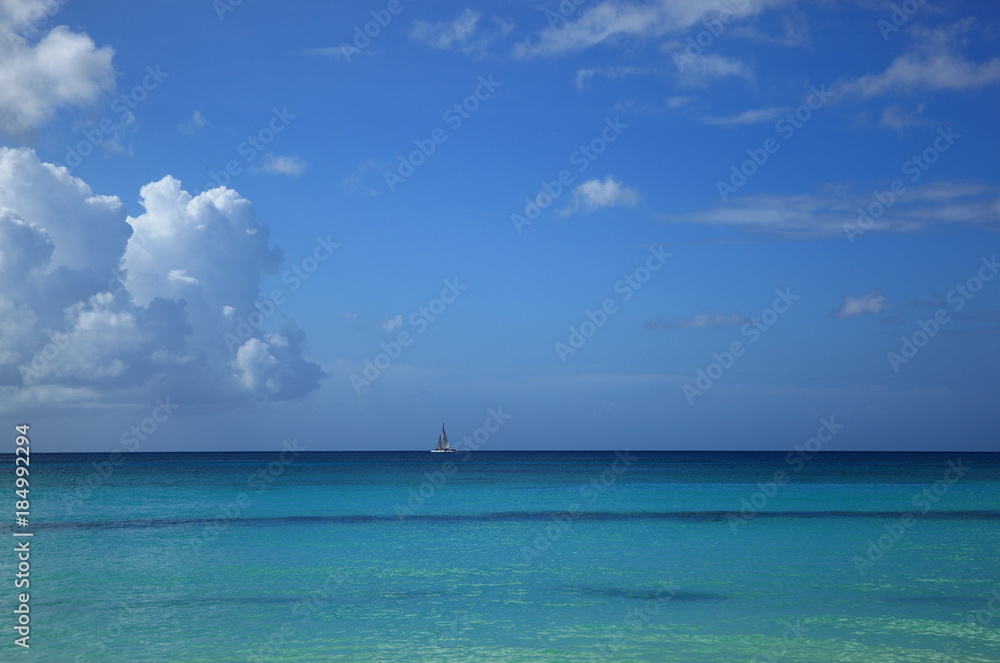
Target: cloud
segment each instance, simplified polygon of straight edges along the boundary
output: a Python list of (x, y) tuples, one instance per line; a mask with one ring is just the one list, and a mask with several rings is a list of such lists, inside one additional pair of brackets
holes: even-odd
[(753, 78), (753, 72), (751, 68), (739, 60), (715, 54), (705, 54), (687, 62), (680, 74), (679, 78), (680, 82), (690, 85), (703, 85), (715, 79), (735, 76), (749, 80)]
[(791, 47), (807, 45), (810, 43), (810, 34), (808, 22), (804, 12), (793, 12), (780, 18), (781, 33), (777, 36), (765, 33), (752, 25), (734, 26), (731, 31), (732, 36), (764, 43), (768, 43)]
[(16, 136), (26, 135), (53, 117), (63, 107), (89, 105), (98, 100), (102, 94), (115, 89), (115, 74), (112, 62), (114, 51), (111, 47), (98, 48), (87, 34), (73, 32), (64, 26), (59, 26), (44, 34), (34, 44), (35, 24), (45, 17), (50, 10), (51, 3), (44, 0), (6, 0), (0, 3), (0, 89), (0, 131)]
[[(845, 224), (858, 225), (859, 208), (865, 209), (877, 202), (870, 189), (861, 191), (839, 186), (830, 186), (822, 194), (764, 195), (742, 196), (730, 200), (724, 205), (694, 213), (665, 216), (669, 223), (690, 223), (722, 227), (795, 239), (811, 239), (848, 236)], [(921, 186), (909, 186), (880, 216), (865, 219), (865, 232), (912, 233), (952, 223), (977, 224), (996, 224), (1000, 219), (1000, 188), (975, 183), (945, 181)]]
[[(412, 39), (440, 50), (455, 50), (468, 55), (482, 55), (491, 43), (508, 35), (514, 29), (514, 24), (507, 20), (496, 18), (491, 19), (489, 28), (478, 30), (482, 13), (467, 7), (462, 14), (450, 21), (435, 22), (422, 20), (414, 21), (410, 34)], [(479, 37), (475, 38), (478, 31)]]
[(391, 167), (391, 162), (383, 162), (369, 158), (338, 184), (345, 192), (352, 193), (360, 191), (369, 196), (376, 196), (384, 185), (385, 181), (384, 174), (385, 170)]
[(686, 329), (705, 328), (728, 327), (739, 326), (749, 321), (746, 317), (737, 312), (726, 315), (717, 313), (710, 307), (686, 320), (669, 320), (661, 317), (652, 319), (644, 323), (644, 327), (652, 330), (665, 328), (670, 329)]
[(0, 148), (0, 384), (6, 404), (116, 404), (165, 396), (203, 408), (242, 402), (293, 398), (317, 389), (323, 370), (303, 357), (305, 335), (287, 320), (274, 330), (276, 320), (265, 319), (255, 326), (245, 325), (249, 315), (259, 312), (260, 280), (280, 269), (282, 252), (269, 246), (268, 228), (256, 221), (249, 201), (223, 186), (192, 197), (170, 176), (140, 188), (140, 201), (145, 213), (130, 218), (118, 197), (95, 195), (87, 184), (60, 167), (41, 162), (33, 150)]
[(919, 103), (913, 112), (907, 112), (898, 105), (892, 105), (884, 109), (878, 125), (893, 129), (901, 133), (908, 128), (932, 124), (934, 123), (926, 118), (922, 117), (925, 107), (923, 103)]
[(636, 190), (623, 186), (621, 182), (614, 180), (613, 175), (607, 175), (604, 180), (592, 179), (584, 182), (573, 189), (573, 199), (571, 204), (559, 212), (561, 216), (567, 216), (580, 210), (590, 211), (618, 205), (633, 206), (638, 202), (639, 195)]
[(724, 10), (729, 10), (737, 19), (753, 16), (771, 7), (790, 3), (792, 0), (748, 0), (742, 3), (729, 0), (704, 0), (698, 3), (687, 0), (661, 0), (642, 3), (605, 0), (585, 10), (576, 19), (550, 25), (539, 32), (536, 37), (516, 44), (513, 51), (514, 58), (525, 59), (575, 52), (603, 44), (617, 44), (629, 39), (640, 39), (657, 37), (667, 34), (679, 34)]
[(706, 124), (719, 126), (730, 127), (754, 124), (767, 122), (776, 118), (790, 110), (786, 107), (770, 107), (772, 108), (750, 109), (736, 115), (719, 117), (714, 117), (710, 116), (702, 118), (702, 122)]
[(262, 173), (286, 175), (296, 177), (305, 171), (308, 165), (304, 160), (297, 156), (277, 156), (269, 153), (263, 156), (262, 162), (258, 165), (252, 168), (252, 172), (257, 173)]
[(831, 313), (831, 317), (836, 320), (876, 313), (886, 307), (888, 300), (879, 289), (872, 289), (860, 298), (856, 298), (846, 293), (842, 305), (836, 310)]
[(391, 333), (403, 324), (403, 316), (400, 314), (383, 322), (381, 326), (383, 330), (387, 333)]
[(178, 127), (180, 132), (186, 135), (191, 135), (208, 124), (207, 118), (206, 120), (199, 110), (195, 110), (192, 114), (190, 118), (181, 123)]
[(885, 71), (840, 83), (835, 92), (867, 98), (891, 92), (907, 94), (922, 91), (950, 90), (954, 91), (972, 89), (997, 84), (1000, 80), (1000, 57), (995, 57), (986, 62), (976, 63), (964, 57), (957, 49), (963, 42), (963, 35), (971, 30), (975, 24), (974, 19), (966, 19), (946, 27), (933, 29), (916, 26), (910, 30), (913, 41), (909, 49), (894, 59)]
[(631, 76), (662, 75), (661, 71), (657, 69), (625, 66), (616, 66), (612, 67), (601, 67), (577, 70), (575, 82), (577, 89), (582, 89), (587, 81), (592, 78), (601, 77), (616, 79)]
[(691, 104), (695, 99), (694, 97), (684, 96), (672, 96), (667, 98), (666, 105), (668, 109), (676, 109)]

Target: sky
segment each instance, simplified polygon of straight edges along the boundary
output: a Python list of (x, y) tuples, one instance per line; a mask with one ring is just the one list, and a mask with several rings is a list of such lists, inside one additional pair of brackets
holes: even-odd
[(0, 421), (13, 439), (15, 424), (30, 423), (35, 452), (273, 450), (291, 441), (308, 450), (423, 450), (433, 447), (443, 420), (454, 446), (483, 449), (791, 449), (819, 440), (823, 450), (997, 450), (1000, 390), (999, 170), (1000, 6), (990, 2), (845, 0), (583, 0), (462, 3), (193, 0), (0, 0)]

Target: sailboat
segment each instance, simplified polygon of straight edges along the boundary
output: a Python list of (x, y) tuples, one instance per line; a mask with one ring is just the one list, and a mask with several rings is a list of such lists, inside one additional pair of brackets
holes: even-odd
[(445, 431), (444, 424), (442, 424), (442, 430), (438, 440), (436, 448), (431, 450), (433, 452), (455, 452), (455, 449), (451, 448), (449, 445), (448, 439)]

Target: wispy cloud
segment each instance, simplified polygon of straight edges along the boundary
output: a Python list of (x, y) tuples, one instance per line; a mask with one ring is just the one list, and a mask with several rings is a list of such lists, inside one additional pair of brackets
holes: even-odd
[(645, 67), (615, 66), (609, 66), (577, 70), (575, 82), (577, 89), (582, 89), (587, 81), (592, 78), (601, 77), (615, 79), (632, 76), (664, 75), (662, 71), (658, 69)]
[(495, 17), (490, 20), (487, 28), (479, 29), (483, 13), (467, 7), (458, 17), (452, 20), (437, 22), (422, 20), (414, 21), (410, 35), (414, 40), (441, 50), (455, 50), (467, 55), (482, 55), (490, 44), (508, 35), (514, 28), (513, 22)]
[(739, 326), (749, 321), (745, 316), (737, 312), (729, 314), (720, 314), (709, 307), (688, 319), (668, 319), (661, 317), (653, 318), (644, 323), (644, 327), (651, 330), (662, 329), (691, 329)]
[(369, 196), (376, 196), (384, 182), (383, 172), (391, 165), (387, 162), (381, 162), (375, 159), (369, 158), (339, 183), (340, 188), (349, 193), (361, 192)]
[(513, 57), (523, 59), (555, 55), (583, 50), (601, 44), (618, 44), (627, 39), (653, 38), (668, 34), (678, 35), (702, 20), (726, 9), (737, 19), (753, 16), (771, 7), (790, 4), (793, 0), (757, 0), (753, 2), (734, 2), (730, 0), (706, 0), (700, 3), (687, 0), (662, 0), (651, 2), (620, 2), (616, 0), (604, 0), (582, 12), (577, 19), (551, 25), (541, 30), (534, 38), (520, 42), (514, 46)]
[(932, 121), (922, 116), (925, 108), (924, 103), (919, 103), (914, 111), (908, 112), (898, 105), (892, 105), (884, 109), (879, 122), (880, 126), (890, 128), (901, 133), (908, 128), (933, 124)]
[(854, 297), (849, 294), (845, 295), (842, 305), (837, 309), (831, 313), (831, 317), (836, 320), (877, 313), (887, 306), (888, 300), (879, 289), (873, 289), (861, 297)]
[(735, 76), (749, 80), (754, 77), (753, 70), (739, 59), (727, 57), (717, 54), (705, 54), (694, 59), (687, 63), (679, 76), (679, 81), (688, 85), (704, 85), (715, 79)]
[(573, 189), (573, 199), (570, 205), (559, 212), (560, 216), (567, 216), (580, 210), (591, 211), (607, 207), (622, 205), (627, 206), (633, 206), (638, 202), (639, 196), (638, 191), (624, 186), (621, 182), (614, 179), (612, 175), (607, 175), (604, 180), (594, 179), (583, 182)]
[(772, 107), (770, 108), (750, 109), (736, 115), (717, 117), (709, 116), (702, 118), (702, 122), (706, 124), (727, 127), (731, 127), (761, 123), (770, 121), (789, 111), (788, 107)]
[[(823, 194), (763, 195), (739, 197), (715, 208), (693, 213), (667, 216), (666, 221), (673, 223), (693, 223), (798, 239), (845, 237), (844, 225), (858, 222), (858, 208), (865, 208), (874, 200), (870, 191), (856, 191), (843, 187), (829, 187)], [(922, 186), (909, 186), (881, 218), (871, 220), (870, 232), (910, 233), (950, 223), (993, 224), (1000, 222), (1000, 188), (981, 184), (946, 181)]]
[(208, 124), (207, 120), (199, 110), (195, 110), (189, 118), (177, 126), (180, 132), (186, 135), (191, 135)]
[(262, 173), (286, 175), (295, 177), (301, 174), (307, 168), (307, 164), (304, 160), (297, 156), (276, 156), (272, 154), (266, 154), (261, 163), (252, 169), (254, 173)]
[(916, 26), (909, 31), (914, 40), (908, 50), (895, 58), (885, 71), (842, 82), (836, 87), (836, 92), (868, 98), (891, 92), (904, 94), (922, 91), (949, 90), (955, 91), (978, 88), (1000, 83), (1000, 57), (995, 57), (985, 62), (978, 63), (968, 59), (957, 50), (963, 42), (963, 35), (975, 27), (975, 19), (965, 19), (946, 27), (933, 29)]

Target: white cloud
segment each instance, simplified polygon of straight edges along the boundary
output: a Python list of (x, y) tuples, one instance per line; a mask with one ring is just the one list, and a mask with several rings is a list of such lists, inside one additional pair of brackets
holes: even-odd
[(925, 108), (924, 103), (919, 103), (914, 111), (910, 112), (905, 110), (898, 105), (892, 105), (884, 109), (879, 122), (880, 126), (886, 127), (901, 132), (908, 128), (933, 124), (930, 120), (922, 116)]
[(688, 96), (672, 96), (667, 98), (666, 103), (668, 109), (676, 109), (690, 104), (696, 99)]
[(770, 107), (772, 108), (750, 109), (736, 115), (717, 117), (710, 116), (702, 118), (702, 122), (706, 124), (728, 127), (738, 126), (761, 123), (770, 121), (778, 117), (789, 110), (785, 107)]
[(450, 21), (435, 22), (422, 20), (414, 21), (409, 36), (417, 41), (441, 50), (456, 50), (467, 55), (481, 55), (491, 43), (506, 36), (513, 30), (514, 24), (507, 20), (496, 18), (491, 19), (489, 28), (478, 30), (483, 13), (467, 7), (458, 17)]
[(751, 68), (736, 58), (731, 58), (713, 53), (702, 55), (686, 63), (679, 76), (679, 81), (689, 85), (703, 85), (715, 79), (735, 76), (749, 80), (753, 78), (753, 72)]
[(848, 294), (845, 295), (843, 303), (838, 309), (831, 313), (831, 317), (835, 319), (841, 319), (876, 313), (886, 307), (888, 300), (879, 289), (873, 289), (861, 297), (856, 298)]
[(304, 160), (297, 156), (278, 156), (268, 153), (263, 158), (262, 162), (258, 165), (253, 167), (252, 171), (256, 173), (280, 174), (295, 177), (304, 172), (308, 165)]
[(43, 19), (51, 4), (43, 0), (4, 0), (0, 5), (0, 91), (0, 130), (15, 135), (24, 135), (44, 124), (62, 107), (88, 105), (98, 100), (102, 93), (113, 91), (115, 84), (115, 74), (112, 64), (114, 50), (109, 47), (98, 48), (87, 34), (73, 32), (64, 26), (55, 27), (33, 43), (34, 22)]
[(190, 117), (179, 125), (178, 128), (180, 132), (186, 135), (191, 135), (208, 124), (207, 119), (201, 114), (200, 110), (195, 110)]
[(601, 44), (615, 44), (627, 39), (640, 39), (680, 33), (723, 10), (731, 11), (738, 19), (753, 16), (771, 7), (789, 3), (793, 0), (749, 0), (738, 2), (731, 0), (702, 0), (698, 2), (687, 0), (659, 0), (641, 3), (604, 0), (582, 12), (579, 18), (552, 25), (541, 30), (534, 39), (520, 42), (514, 46), (513, 56), (522, 60), (542, 56), (550, 56), (583, 50)]
[(966, 58), (957, 50), (964, 40), (963, 35), (974, 27), (975, 19), (965, 19), (947, 27), (932, 29), (915, 26), (910, 32), (914, 40), (908, 50), (894, 59), (885, 71), (841, 83), (836, 91), (844, 94), (871, 97), (891, 92), (908, 93), (923, 91), (972, 89), (1000, 83), (1000, 57), (994, 57), (985, 62), (977, 63)]
[(383, 322), (381, 326), (383, 330), (387, 333), (391, 333), (403, 324), (403, 316), (400, 314)]
[(237, 326), (255, 311), (261, 277), (279, 269), (282, 253), (268, 246), (268, 229), (255, 221), (250, 202), (222, 187), (191, 197), (172, 176), (146, 185), (140, 191), (144, 213), (131, 219), (118, 198), (98, 195), (63, 168), (41, 162), (32, 149), (0, 149), (0, 386), (5, 391), (4, 404), (40, 405), (56, 401), (79, 404), (134, 402), (168, 394), (178, 402), (198, 403), (202, 408), (233, 401), (290, 399), (316, 388), (323, 371), (302, 357), (304, 335), (289, 322), (277, 333), (265, 332), (280, 316), (241, 332)]
[(584, 182), (573, 189), (573, 201), (568, 207), (560, 210), (559, 215), (566, 216), (582, 209), (588, 211), (619, 205), (633, 206), (638, 202), (639, 196), (638, 191), (624, 186), (611, 175), (607, 175), (604, 180), (592, 179)]
[[(845, 224), (857, 225), (859, 218), (858, 208), (867, 208), (877, 202), (870, 189), (856, 191), (843, 187), (830, 187), (821, 194), (769, 195), (741, 196), (731, 199), (724, 205), (695, 213), (667, 216), (666, 220), (672, 223), (693, 223), (711, 226), (723, 226), (745, 231), (801, 239), (833, 237), (846, 238)], [(992, 224), (1000, 223), (1000, 188), (969, 183), (945, 181), (921, 186), (910, 186), (879, 216), (863, 219), (865, 232), (911, 233), (951, 223)]]
[(673, 329), (687, 329), (725, 327), (739, 326), (749, 321), (746, 317), (737, 312), (729, 314), (720, 314), (710, 307), (686, 320), (669, 320), (661, 317), (649, 320), (643, 325), (648, 329), (668, 328)]
[(601, 67), (577, 70), (575, 82), (577, 89), (582, 89), (588, 80), (599, 76), (614, 79), (632, 76), (657, 75), (662, 75), (662, 72), (656, 69), (625, 66), (614, 66), (610, 67)]

